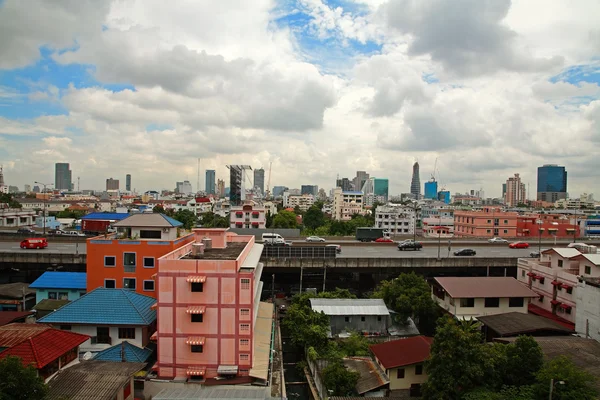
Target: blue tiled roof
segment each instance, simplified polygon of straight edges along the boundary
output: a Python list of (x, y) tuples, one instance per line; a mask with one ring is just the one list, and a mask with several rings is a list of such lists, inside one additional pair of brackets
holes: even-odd
[(131, 214), (125, 213), (91, 213), (89, 214), (84, 216), (80, 219), (87, 220), (114, 220), (118, 221), (126, 218)]
[(133, 291), (125, 289), (116, 289), (98, 288), (38, 320), (42, 323), (116, 325), (148, 325), (156, 320), (156, 311), (149, 308), (156, 302), (155, 298), (139, 294)]
[(342, 194), (353, 195), (361, 195), (364, 193), (361, 191), (343, 191)]
[(79, 289), (86, 290), (86, 272), (57, 272), (53, 271), (51, 272), (45, 272), (28, 287), (34, 289)]
[(108, 348), (98, 353), (93, 359), (95, 360), (117, 362), (123, 362), (121, 351), (124, 350), (125, 362), (146, 362), (152, 353), (150, 349), (146, 348), (142, 349), (125, 341), (119, 344)]
[(161, 216), (165, 218), (166, 221), (170, 223), (173, 227), (178, 227), (183, 225), (183, 223), (179, 221), (169, 217), (163, 214), (160, 214)]

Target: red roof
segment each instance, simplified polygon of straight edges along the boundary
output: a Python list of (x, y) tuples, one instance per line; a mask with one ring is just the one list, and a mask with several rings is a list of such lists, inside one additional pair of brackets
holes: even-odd
[(528, 307), (528, 311), (533, 314), (547, 318), (552, 320), (563, 326), (568, 328), (575, 331), (575, 324), (569, 321), (554, 314), (550, 311), (544, 309), (534, 304), (529, 303)]
[(0, 327), (0, 347), (12, 347), (27, 339), (28, 338), (36, 335), (42, 331), (52, 328), (48, 325), (40, 324), (33, 324), (13, 323), (11, 324)]
[(38, 369), (42, 368), (81, 344), (90, 338), (90, 336), (77, 333), (50, 328), (45, 330), (39, 331), (36, 335), (32, 336), (9, 348), (0, 353), (0, 359), (10, 356), (16, 356), (22, 359), (23, 364), (27, 365), (32, 364)]
[(0, 326), (2, 326), (10, 323), (20, 319), (23, 319), (28, 316), (33, 314), (33, 312), (31, 311), (1, 311), (0, 314)]
[(417, 336), (409, 338), (390, 341), (370, 346), (372, 352), (386, 369), (394, 368), (423, 362), (430, 357), (430, 347), (434, 338), (422, 336)]

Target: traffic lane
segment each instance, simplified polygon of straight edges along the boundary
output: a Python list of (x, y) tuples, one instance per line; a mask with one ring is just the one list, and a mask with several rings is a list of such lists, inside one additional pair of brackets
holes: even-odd
[(0, 252), (11, 252), (30, 251), (50, 253), (65, 254), (86, 254), (86, 243), (55, 243), (49, 242), (47, 249), (20, 249), (20, 242), (0, 242)]
[[(394, 246), (368, 246), (358, 247), (350, 246), (346, 247), (342, 246), (342, 252), (337, 256), (341, 258), (413, 258), (434, 257), (438, 256), (438, 246), (426, 246), (420, 250), (408, 250), (400, 251)], [(477, 253), (475, 257), (529, 257), (529, 253), (533, 251), (537, 251), (537, 248), (530, 247), (529, 249), (511, 249), (507, 246), (503, 247), (495, 246), (478, 246), (473, 248)], [(448, 253), (448, 247), (441, 245), (439, 254), (441, 258), (454, 257), (462, 258), (470, 256), (454, 256), (453, 252), (463, 248), (459, 246), (453, 246)]]

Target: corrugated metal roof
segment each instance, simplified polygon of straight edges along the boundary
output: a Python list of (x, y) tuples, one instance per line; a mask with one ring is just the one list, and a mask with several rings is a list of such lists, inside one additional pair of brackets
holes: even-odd
[(116, 289), (98, 288), (40, 319), (39, 322), (57, 324), (97, 324), (104, 325), (108, 324), (121, 325), (148, 325), (156, 319), (156, 311), (150, 308), (157, 301), (151, 297), (139, 294), (133, 291), (125, 289)]
[(96, 354), (93, 359), (101, 361), (123, 362), (123, 355), (126, 362), (146, 362), (152, 353), (151, 349), (143, 348), (143, 349), (132, 344), (127, 341), (122, 341), (124, 342), (108, 348)]
[(23, 319), (24, 319), (28, 316), (33, 314), (33, 312), (31, 311), (0, 311), (0, 326), (2, 326), (10, 323), (16, 320)]
[(10, 347), (14, 346), (30, 337), (34, 336), (45, 330), (51, 329), (50, 325), (36, 324), (29, 324), (13, 323), (0, 327), (0, 347)]
[(253, 365), (249, 372), (250, 377), (267, 380), (270, 361), (271, 340), (273, 325), (273, 312), (274, 308), (272, 303), (260, 302), (259, 305), (254, 330), (254, 342)]
[(357, 392), (361, 394), (377, 389), (389, 383), (389, 380), (373, 361), (370, 357), (349, 357), (343, 359), (343, 364), (349, 369), (358, 372), (360, 376), (355, 387)]
[(128, 213), (91, 213), (87, 215), (86, 215), (81, 218), (83, 220), (91, 220), (118, 221), (122, 220), (126, 218), (131, 214)]
[(270, 399), (270, 388), (248, 387), (239, 388), (228, 386), (230, 387), (196, 387), (169, 389), (164, 389), (154, 396), (152, 400), (181, 400), (204, 399), (222, 399), (235, 400), (258, 399)]
[(39, 302), (39, 303), (35, 305), (32, 309), (39, 311), (54, 311), (71, 302), (68, 300), (48, 299), (44, 299)]
[(112, 225), (115, 227), (147, 227), (164, 228), (179, 227), (183, 225), (182, 223), (174, 219), (162, 214), (156, 213), (140, 213), (136, 214), (132, 214), (128, 217)]
[(383, 300), (381, 299), (326, 299), (317, 298), (313, 299), (310, 299), (312, 309), (317, 312), (322, 312), (327, 315), (384, 315), (388, 316), (389, 312)]
[(539, 295), (528, 288), (514, 278), (510, 277), (439, 277), (434, 280), (440, 284), (445, 291), (453, 298), (497, 298), (524, 297), (539, 297)]
[(514, 336), (523, 334), (534, 333), (540, 331), (546, 331), (557, 332), (558, 334), (565, 333), (570, 333), (574, 331), (562, 326), (556, 322), (546, 318), (532, 314), (527, 314), (514, 312), (477, 317), (477, 319), (489, 328), (493, 330), (501, 336)]
[(581, 257), (583, 257), (586, 259), (590, 262), (597, 266), (600, 266), (600, 254), (581, 254)]
[(36, 289), (46, 288), (69, 289), (86, 289), (86, 272), (68, 272), (46, 271), (28, 287)]
[(544, 254), (548, 254), (550, 252), (554, 252), (564, 258), (569, 258), (574, 257), (581, 254), (577, 249), (573, 248), (553, 248), (541, 252)]
[(423, 362), (430, 357), (430, 347), (434, 338), (423, 336), (416, 336), (414, 337), (395, 340), (369, 346), (373, 353), (381, 363), (385, 369), (389, 369)]

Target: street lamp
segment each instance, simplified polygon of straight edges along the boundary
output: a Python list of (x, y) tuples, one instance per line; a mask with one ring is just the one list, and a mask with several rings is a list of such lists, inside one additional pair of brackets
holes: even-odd
[(538, 232), (539, 236), (538, 247), (538, 252), (541, 260), (541, 239), (542, 233), (544, 229), (541, 227), (543, 224), (543, 220), (539, 219), (535, 222), (538, 224)]
[(438, 222), (438, 250), (437, 259), (439, 260), (441, 259), (440, 255), (441, 239), (441, 210), (438, 210), (438, 217), (439, 215)]
[(550, 400), (552, 400), (553, 396), (553, 392), (556, 384), (563, 385), (565, 385), (565, 381), (560, 380), (555, 382), (554, 378), (551, 378), (550, 384), (549, 399)]
[(577, 219), (577, 210), (575, 210), (575, 221), (573, 233), (573, 243), (577, 242), (576, 241), (576, 233), (578, 228)]
[(36, 181), (34, 183), (38, 184), (43, 186), (44, 199), (43, 216), (43, 236), (45, 236), (46, 232), (46, 187), (49, 186), (53, 186), (53, 183), (51, 183), (47, 184)]

